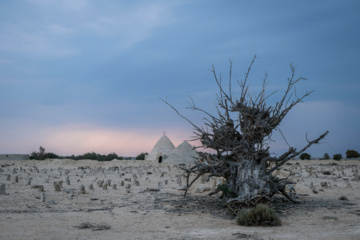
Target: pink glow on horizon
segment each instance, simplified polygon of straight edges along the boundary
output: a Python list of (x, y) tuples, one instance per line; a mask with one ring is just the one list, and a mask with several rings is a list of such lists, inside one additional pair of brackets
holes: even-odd
[[(142, 152), (150, 152), (156, 143), (163, 134), (163, 132), (152, 129), (141, 130), (135, 129), (130, 130), (103, 128), (84, 126), (76, 126), (74, 125), (55, 130), (44, 139), (46, 144), (45, 149), (60, 155), (77, 155), (89, 152), (94, 152), (102, 154), (106, 154), (114, 152), (120, 156), (136, 156)], [(179, 130), (171, 130), (167, 135), (176, 147), (178, 145), (184, 140), (190, 139), (190, 135), (189, 137), (184, 136), (185, 131)]]
[[(34, 151), (38, 151), (40, 146), (44, 147), (47, 152), (51, 152), (61, 156), (78, 155), (90, 152), (94, 152), (102, 154), (108, 154), (114, 152), (120, 156), (129, 157), (134, 157), (143, 152), (150, 152), (156, 143), (162, 136), (165, 133), (176, 147), (185, 140), (190, 140), (193, 135), (191, 128), (172, 127), (166, 126), (164, 128), (158, 127), (114, 128), (78, 123), (59, 126), (52, 126), (46, 123), (38, 121), (20, 120), (14, 120), (10, 119), (0, 126), (0, 154), (29, 154)], [(188, 142), (192, 145), (196, 144), (193, 142)]]

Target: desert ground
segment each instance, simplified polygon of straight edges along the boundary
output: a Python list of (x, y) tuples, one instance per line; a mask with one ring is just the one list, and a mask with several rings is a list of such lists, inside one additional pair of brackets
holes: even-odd
[(108, 162), (85, 160), (76, 161), (65, 159), (39, 161), (32, 160), (20, 161), (0, 161), (0, 239), (53, 239), (79, 240), (84, 239), (248, 239), (318, 239), (335, 240), (360, 239), (360, 201), (359, 160), (335, 161), (329, 160), (291, 161), (284, 165), (278, 174), (285, 176), (292, 172), (291, 178), (298, 183), (294, 186), (298, 199), (303, 202), (296, 205), (279, 196), (272, 206), (282, 219), (282, 227), (246, 227), (237, 225), (235, 219), (223, 205), (217, 195), (206, 196), (217, 183), (218, 179), (212, 179), (208, 182), (200, 180), (190, 189), (186, 198), (183, 197), (184, 191), (180, 189), (185, 183), (182, 170), (173, 165), (152, 163), (145, 161), (133, 161), (115, 160)]

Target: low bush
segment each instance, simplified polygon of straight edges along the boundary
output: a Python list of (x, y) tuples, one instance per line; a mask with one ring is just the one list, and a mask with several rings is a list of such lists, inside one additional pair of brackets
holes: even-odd
[(342, 159), (342, 155), (340, 154), (334, 154), (333, 157), (334, 160), (338, 160), (338, 161)]
[(47, 153), (44, 147), (40, 146), (39, 148), (39, 152), (34, 151), (34, 152), (31, 153), (30, 158), (30, 159), (35, 160), (53, 159), (60, 158), (58, 155), (50, 152), (51, 153)]
[(116, 153), (111, 153), (107, 155), (104, 155), (93, 152), (89, 152), (82, 155), (74, 156), (74, 155), (66, 157), (67, 158), (75, 160), (81, 160), (86, 159), (102, 161), (110, 161), (115, 159), (122, 160), (123, 160), (123, 157), (118, 156)]
[(325, 153), (323, 157), (324, 160), (329, 160), (330, 159), (330, 155), (327, 153)]
[(136, 160), (145, 160), (145, 156), (149, 154), (145, 152), (143, 152), (139, 154), (136, 158)]
[(311, 159), (311, 155), (307, 153), (303, 153), (300, 155), (300, 159), (303, 160), (310, 160)]
[(346, 153), (346, 158), (356, 158), (360, 157), (360, 155), (357, 151), (353, 150), (347, 150)]
[(50, 153), (45, 153), (45, 159), (57, 159), (61, 157), (57, 155), (58, 154)]
[(267, 205), (263, 204), (258, 204), (255, 208), (249, 209), (243, 209), (238, 212), (236, 220), (239, 225), (246, 226), (279, 226), (281, 225), (281, 221), (279, 217), (277, 215), (274, 210)]
[(228, 197), (233, 198), (237, 197), (237, 195), (233, 190), (228, 187), (228, 185), (224, 184), (220, 184), (217, 186), (219, 190), (223, 192), (224, 195)]

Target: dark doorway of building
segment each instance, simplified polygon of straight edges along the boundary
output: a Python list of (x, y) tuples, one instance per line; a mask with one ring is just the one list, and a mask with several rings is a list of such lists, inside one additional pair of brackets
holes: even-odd
[(161, 155), (158, 159), (158, 163), (161, 163), (163, 159), (162, 160), (162, 156)]

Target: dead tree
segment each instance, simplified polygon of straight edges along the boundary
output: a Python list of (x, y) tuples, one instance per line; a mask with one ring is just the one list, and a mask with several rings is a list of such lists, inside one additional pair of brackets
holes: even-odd
[[(266, 95), (266, 74), (263, 83), (263, 87), (261, 92), (257, 94), (249, 94), (248, 77), (256, 57), (255, 55), (246, 73), (243, 81), (238, 82), (241, 92), (239, 97), (235, 97), (232, 93), (232, 64), (230, 60), (230, 73), (228, 90), (224, 89), (221, 78), (215, 71), (214, 65), (211, 70), (219, 88), (216, 105), (217, 111), (216, 116), (200, 108), (199, 109), (191, 99), (189, 108), (206, 114), (204, 126), (196, 125), (183, 115), (165, 100), (162, 100), (175, 110), (177, 114), (189, 122), (194, 128), (194, 140), (200, 140), (202, 147), (215, 150), (216, 154), (200, 152), (195, 166), (188, 168), (183, 168), (187, 175), (187, 189), (189, 189), (196, 180), (203, 175), (221, 177), (225, 178), (225, 184), (218, 187), (224, 194), (227, 206), (231, 209), (238, 205), (253, 205), (262, 200), (271, 200), (272, 196), (280, 193), (293, 202), (299, 202), (286, 192), (286, 185), (296, 183), (285, 178), (280, 178), (275, 171), (291, 159), (297, 156), (306, 150), (312, 145), (317, 143), (327, 135), (327, 131), (317, 138), (308, 142), (308, 144), (299, 150), (290, 146), (288, 151), (279, 156), (274, 156), (270, 154), (269, 140), (273, 131), (278, 129), (281, 122), (291, 109), (312, 93), (307, 91), (302, 97), (296, 97), (295, 85), (300, 81), (306, 79), (302, 77), (295, 78), (295, 67), (290, 63), (291, 75), (288, 79), (287, 87), (281, 99), (273, 106), (267, 105), (267, 100), (273, 93)], [(195, 174), (194, 180), (190, 181), (190, 174)]]

